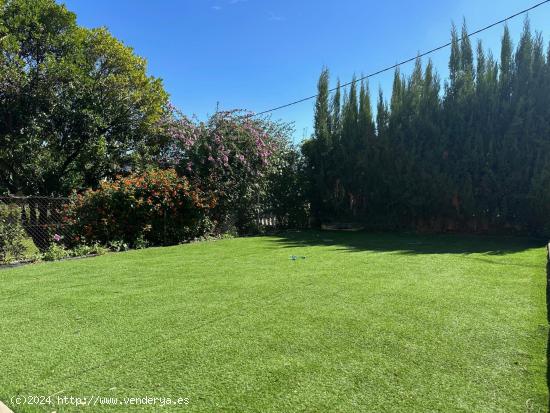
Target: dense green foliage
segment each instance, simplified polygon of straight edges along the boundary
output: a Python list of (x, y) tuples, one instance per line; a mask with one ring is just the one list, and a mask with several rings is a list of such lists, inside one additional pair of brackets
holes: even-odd
[[(127, 397), (157, 396), (190, 398), (182, 411), (197, 412), (546, 412), (548, 404), (546, 349), (547, 343), (545, 249), (522, 238), (459, 236), (423, 236), (361, 233), (295, 232), (277, 237), (248, 237), (104, 255), (96, 258), (42, 264), (0, 271), (0, 343), (0, 397), (17, 413), (45, 412), (44, 405), (12, 405), (11, 396), (24, 395)], [(180, 411), (174, 407), (101, 405), (88, 411), (113, 412)], [(78, 412), (87, 411), (83, 406), (49, 405), (47, 411)], [(291, 261), (289, 255), (306, 256), (305, 260)]]
[(206, 122), (195, 122), (174, 110), (163, 119), (162, 126), (168, 140), (156, 161), (166, 169), (153, 169), (100, 183), (99, 188), (74, 195), (65, 215), (71, 236), (65, 241), (68, 245), (99, 242), (103, 245), (133, 247), (152, 245), (170, 245), (213, 234), (234, 233), (248, 233), (258, 230), (258, 217), (268, 214), (276, 216), (280, 227), (298, 227), (307, 224), (307, 211), (301, 172), (302, 164), (297, 151), (289, 145), (287, 125), (262, 119), (254, 120), (237, 112), (218, 112)]
[(257, 217), (266, 214), (273, 214), (278, 216), (282, 225), (302, 225), (307, 221), (303, 183), (300, 179), (301, 165), (297, 151), (289, 144), (290, 127), (286, 124), (266, 119), (252, 118), (249, 114), (239, 111), (217, 112), (205, 122), (194, 121), (175, 111), (164, 121), (164, 129), (169, 137), (168, 144), (165, 148), (160, 161), (161, 165), (177, 168), (179, 174), (188, 178), (191, 183), (217, 199), (216, 205), (210, 212), (211, 218), (219, 231), (235, 231), (247, 233), (257, 229)]
[(54, 0), (0, 0), (0, 190), (31, 195), (68, 194), (71, 190), (97, 185), (102, 178), (114, 176), (126, 168), (139, 165), (148, 159), (158, 146), (157, 123), (164, 110), (167, 97), (160, 80), (146, 76), (146, 61), (134, 55), (133, 51), (112, 37), (105, 28), (87, 30), (76, 25), (76, 16)]
[(305, 179), (303, 157), (293, 146), (285, 145), (279, 148), (276, 158), (272, 161), (272, 166), (269, 173), (266, 177), (265, 189), (261, 199), (260, 214), (265, 215), (272, 215), (277, 219), (277, 228), (303, 228), (308, 227), (310, 210), (306, 191), (307, 183)]
[[(146, 62), (110, 35), (106, 29), (86, 29), (76, 25), (76, 16), (54, 0), (0, 0), (0, 193), (39, 195), (66, 194), (93, 188), (74, 200), (68, 214), (73, 237), (64, 241), (71, 245), (82, 242), (119, 243), (132, 246), (170, 244), (203, 235), (211, 231), (248, 233), (257, 229), (258, 216), (274, 214), (281, 226), (298, 226), (307, 223), (307, 211), (301, 174), (302, 163), (297, 151), (289, 143), (290, 126), (265, 119), (255, 119), (239, 111), (217, 113), (205, 122), (190, 120), (169, 105), (160, 80), (146, 76)], [(157, 178), (166, 178), (172, 183), (161, 188), (175, 193), (157, 195), (154, 188), (139, 188), (139, 179), (151, 183), (152, 175), (147, 169), (174, 169), (179, 174), (158, 172)], [(213, 202), (205, 211), (202, 201), (186, 199), (200, 193)], [(151, 199), (154, 205), (133, 207), (134, 200)], [(126, 187), (124, 177), (132, 174)]]
[[(443, 85), (431, 62), (423, 65), (419, 58), (409, 77), (396, 70), (390, 99), (386, 100), (380, 91), (374, 111), (368, 84), (364, 81), (331, 94), (328, 69), (324, 69), (319, 79), (312, 138), (303, 143), (301, 154), (289, 142), (290, 126), (236, 111), (216, 113), (204, 122), (189, 119), (170, 106), (160, 80), (146, 76), (146, 63), (104, 29), (88, 29), (77, 26), (75, 15), (53, 0), (0, 0), (0, 192), (51, 195), (98, 188), (101, 181), (158, 168), (172, 168), (196, 190), (217, 201), (207, 214), (216, 232), (248, 233), (257, 230), (259, 216), (274, 215), (280, 227), (306, 226), (310, 209), (317, 222), (360, 222), (372, 228), (389, 229), (405, 228), (426, 231), (508, 231), (550, 234), (550, 49), (545, 50), (542, 37), (531, 32), (528, 21), (516, 47), (505, 28), (498, 61), (479, 44), (472, 47), (464, 24), (460, 34), (453, 26), (448, 78)], [(136, 244), (142, 235), (106, 240)]]
[(0, 203), (0, 264), (24, 260), (34, 260), (39, 254), (38, 249), (27, 235), (21, 221), (21, 209), (15, 205), (7, 205)]
[(347, 90), (341, 105), (339, 91), (331, 98), (328, 93), (329, 76), (326, 68), (320, 76), (315, 113), (315, 135), (302, 145), (306, 161), (313, 215), (321, 222), (336, 220), (360, 221), (379, 228), (414, 228), (419, 230), (526, 231), (550, 234), (550, 58), (545, 53), (542, 36), (532, 35), (528, 20), (515, 51), (507, 27), (503, 33), (500, 63), (478, 43), (475, 53), (463, 25), (460, 36), (453, 27), (448, 79), (441, 90), (440, 80), (431, 62), (423, 66), (419, 58), (411, 75), (406, 78), (396, 69), (390, 102), (379, 93), (375, 120), (372, 114), (368, 85), (361, 82), (359, 88), (354, 84)]
[(97, 190), (89, 190), (73, 196), (65, 214), (66, 230), (71, 233), (69, 244), (92, 244), (98, 242), (104, 245), (117, 241), (136, 247), (146, 245), (160, 245), (175, 244), (204, 235), (211, 230), (211, 226), (208, 211), (216, 205), (216, 198), (212, 196), (207, 198), (201, 191), (191, 186), (185, 177), (179, 177), (174, 170), (149, 170), (141, 174), (135, 174), (128, 177), (120, 177), (112, 182), (102, 182)]
[(0, 203), (0, 265), (5, 264), (29, 263), (42, 260), (49, 261), (72, 257), (78, 257), (90, 255), (101, 255), (108, 250), (97, 243), (83, 244), (73, 244), (71, 248), (67, 248), (62, 244), (63, 237), (58, 234), (54, 234), (51, 238), (55, 241), (47, 248), (42, 251), (35, 245), (32, 238), (27, 235), (26, 231), (21, 219), (22, 210), (18, 205)]

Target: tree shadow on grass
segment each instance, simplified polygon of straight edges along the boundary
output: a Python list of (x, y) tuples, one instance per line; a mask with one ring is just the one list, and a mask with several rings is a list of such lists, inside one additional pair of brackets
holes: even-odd
[(404, 254), (463, 254), (482, 253), (490, 255), (500, 255), (522, 251), (543, 246), (544, 242), (533, 238), (525, 237), (444, 234), (430, 235), (420, 235), (409, 233), (388, 233), (360, 231), (354, 232), (309, 230), (311, 231), (289, 231), (278, 234), (276, 241), (282, 248), (291, 248), (311, 246), (327, 246), (344, 251), (355, 252), (365, 251), (392, 252)]
[[(540, 239), (525, 237), (445, 234), (443, 235), (419, 235), (408, 233), (376, 233), (360, 231), (356, 232), (321, 231), (289, 231), (279, 234), (275, 240), (282, 248), (292, 248), (314, 246), (325, 246), (348, 252), (372, 251), (381, 252), (391, 252), (403, 254), (483, 254), (497, 256), (544, 247), (546, 243)], [(486, 262), (492, 262), (502, 265), (510, 265), (542, 269), (543, 262), (537, 265), (532, 265), (515, 262), (504, 262), (500, 259), (492, 261), (489, 257), (478, 256), (470, 258)], [(550, 261), (546, 262), (546, 275), (547, 279), (546, 290), (547, 320), (550, 324)], [(550, 330), (547, 340), (547, 369), (546, 376), (548, 389), (550, 394)], [(550, 396), (548, 402), (548, 411), (550, 411)]]

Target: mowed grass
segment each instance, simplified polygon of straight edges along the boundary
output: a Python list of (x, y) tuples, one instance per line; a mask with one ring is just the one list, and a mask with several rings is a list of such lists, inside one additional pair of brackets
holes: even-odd
[[(546, 348), (547, 336), (545, 248), (527, 239), (450, 236), (424, 236), (310, 231), (271, 236), (224, 240), (114, 254), (88, 259), (35, 265), (0, 271), (0, 398), (16, 412), (128, 411), (341, 412), (547, 412), (548, 401)], [(189, 404), (182, 407), (143, 406), (56, 406), (14, 405), (13, 396), (97, 396), (113, 398), (144, 397), (189, 398)], [(288, 258), (292, 255), (307, 257), (293, 261)]]

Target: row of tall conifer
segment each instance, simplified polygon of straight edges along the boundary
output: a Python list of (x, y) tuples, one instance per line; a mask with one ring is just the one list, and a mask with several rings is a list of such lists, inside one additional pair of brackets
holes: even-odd
[(430, 60), (425, 64), (418, 58), (411, 73), (406, 77), (399, 68), (395, 71), (391, 95), (388, 100), (379, 91), (374, 108), (367, 82), (358, 82), (329, 94), (329, 72), (325, 68), (319, 77), (313, 136), (303, 143), (312, 213), (320, 221), (361, 221), (370, 227), (383, 229), (408, 228), (431, 230), (499, 231), (508, 230), (543, 232), (550, 230), (550, 47), (546, 49), (541, 34), (533, 33), (527, 18), (519, 42), (514, 47), (508, 27), (504, 27), (499, 58), (485, 49), (480, 41), (473, 47), (464, 22), (461, 33), (453, 25), (448, 78), (443, 83)]

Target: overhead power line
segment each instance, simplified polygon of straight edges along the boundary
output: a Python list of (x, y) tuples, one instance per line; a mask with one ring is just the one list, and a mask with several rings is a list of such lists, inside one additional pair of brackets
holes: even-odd
[[(416, 60), (418, 58), (423, 57), (450, 46), (452, 41), (446, 43), (422, 53), (415, 55), (415, 56), (361, 77), (343, 84), (338, 87), (331, 88), (328, 92), (331, 93), (337, 90), (380, 74)], [(474, 31), (463, 36), (458, 40), (461, 42), (468, 38), (515, 18), (550, 2), (550, 0), (545, 0), (505, 18)], [(310, 100), (317, 98), (318, 94), (316, 94), (279, 106), (249, 115), (247, 116), (252, 117), (270, 113), (285, 108)]]

